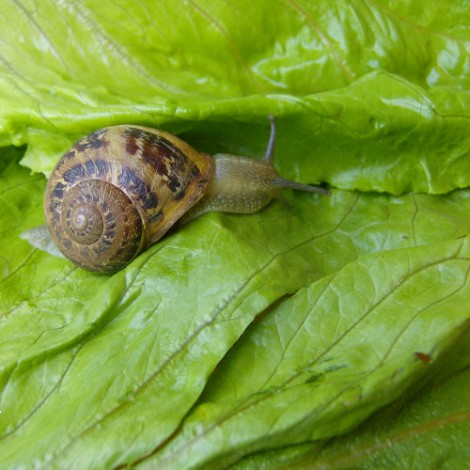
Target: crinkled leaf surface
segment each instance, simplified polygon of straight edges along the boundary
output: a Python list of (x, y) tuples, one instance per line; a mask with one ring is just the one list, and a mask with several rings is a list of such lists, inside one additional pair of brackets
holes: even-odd
[(468, 442), (470, 406), (468, 401), (470, 378), (468, 367), (468, 343), (470, 330), (467, 328), (463, 336), (456, 342), (461, 345), (435, 363), (430, 361), (424, 364), (431, 369), (422, 380), (399, 399), (381, 410), (356, 430), (342, 437), (289, 446), (252, 455), (231, 467), (238, 469), (254, 469), (349, 468), (353, 467), (368, 468), (394, 468), (398, 466), (406, 468), (464, 468), (468, 466), (469, 451)]
[(160, 465), (164, 468), (188, 468), (206, 463), (205, 459), (222, 458), (228, 454), (227, 464), (242, 451), (248, 453), (267, 447), (334, 436), (356, 425), (357, 421), (402, 393), (411, 380), (418, 380), (434, 355), (438, 356), (460, 335), (468, 317), (468, 307), (465, 302), (469, 295), (470, 249), (466, 240), (430, 246), (389, 251), (362, 258), (347, 265), (333, 275), (324, 277), (296, 295), (254, 326), (236, 346), (213, 378), (179, 438), (147, 465)]
[[(459, 354), (459, 370), (468, 368), (470, 351), (460, 335), (469, 318), (468, 245), (470, 196), (469, 187), (470, 109), (469, 10), (467, 1), (354, 1), (218, 2), (62, 2), (4, 1), (0, 15), (0, 144), (27, 145), (27, 149), (0, 148), (0, 237), (0, 462), (7, 467), (110, 468), (120, 465), (221, 468), (247, 456), (239, 465), (271, 468), (295, 458), (341, 459), (347, 449), (360, 449), (375, 430), (373, 421), (363, 425), (363, 434), (349, 435), (319, 455), (324, 442), (354, 428), (389, 402), (391, 433), (405, 432), (414, 416), (401, 414), (393, 403), (404, 403), (419, 414), (421, 426), (433, 427), (432, 404), (402, 394), (424, 380), (435, 384), (442, 401), (465, 393), (466, 375), (445, 378), (432, 366), (448, 353)], [(334, 188), (332, 198), (286, 193), (287, 205), (277, 202), (252, 217), (209, 214), (174, 232), (113, 277), (83, 272), (66, 261), (35, 250), (19, 237), (21, 232), (42, 222), (43, 176), (21, 168), (18, 161), (38, 173), (48, 173), (60, 155), (76, 137), (101, 126), (127, 122), (161, 127), (176, 132), (202, 151), (262, 155), (268, 133), (266, 115), (278, 116), (278, 168), (284, 176), (307, 182), (327, 181)], [(374, 460), (359, 457), (355, 462), (367, 466), (397, 459), (412, 467), (412, 439), (397, 441)], [(462, 442), (462, 428), (450, 427), (438, 437), (451, 449), (445, 457), (449, 463), (461, 461), (449, 443)], [(461, 426), (468, 426), (468, 406), (461, 400), (459, 412)], [(420, 443), (425, 455), (435, 435), (423, 433)]]
[(202, 2), (194, 1), (144, 2), (58, 2), (47, 0), (39, 3), (31, 1), (5, 1), (0, 18), (3, 39), (0, 54), (0, 86), (1, 92), (0, 143), (31, 144), (23, 162), (36, 171), (49, 172), (65, 148), (80, 135), (105, 125), (127, 122), (161, 126), (180, 133), (200, 149), (209, 152), (234, 150), (233, 143), (242, 142), (244, 152), (263, 147), (259, 134), (269, 113), (283, 117), (279, 167), (305, 181), (326, 181), (345, 189), (377, 190), (398, 194), (409, 190), (438, 193), (469, 185), (469, 56), (468, 27), (470, 16), (467, 2), (434, 1), (431, 9), (427, 0), (394, 2), (342, 1), (301, 2), (291, 0), (273, 7), (270, 2)]
[[(330, 289), (333, 300), (318, 302), (298, 296), (280, 304), (279, 311), (256, 323), (236, 346), (233, 360), (223, 362), (200, 401), (222, 401), (210, 414), (200, 404), (189, 418), (189, 426), (218, 425), (219, 413), (259, 398), (259, 382), (276, 364), (290, 335), (300, 338), (278, 381), (277, 406), (290, 410), (291, 380), (314, 354), (331, 347), (330, 358), (325, 352), (317, 367), (312, 363), (297, 381), (305, 384), (303, 406), (311, 406), (319, 397), (307, 392), (314, 386), (325, 400), (337, 384), (339, 392), (352, 386), (351, 417), (339, 397), (321, 419), (335, 417), (340, 427), (353, 425), (421, 376), (420, 363), (413, 354), (418, 329), (426, 340), (418, 348), (437, 356), (450, 342), (467, 314), (467, 304), (458, 297), (466, 294), (466, 285), (463, 234), (468, 231), (468, 193), (463, 190), (445, 198), (437, 196), (395, 197), (338, 192), (329, 200), (303, 195), (292, 200), (292, 211), (277, 203), (258, 216), (246, 217), (242, 225), (238, 216), (209, 216), (174, 234), (138, 259), (128, 269), (110, 278), (84, 273), (63, 260), (51, 259), (50, 255), (34, 252), (15, 273), (24, 273), (26, 285), (38, 279), (53, 279), (62, 268), (65, 277), (45, 286), (32, 302), (14, 301), (2, 315), (2, 339), (16, 333), (22, 341), (2, 342), (3, 383), (2, 408), (4, 438), (0, 453), (3, 462), (13, 464), (23, 460), (41, 462), (49, 461), (61, 468), (71, 465), (106, 467), (135, 460), (163, 445), (160, 459), (166, 459), (187, 437), (187, 427), (168, 449), (163, 443), (179, 424), (204, 387), (207, 377), (257, 314), (282, 295), (319, 278), (309, 290)], [(369, 314), (361, 322), (340, 308), (335, 296), (344, 296), (344, 304), (352, 307), (368, 298), (383, 308), (371, 315), (379, 324), (368, 325)], [(425, 313), (427, 306), (438, 301), (425, 295), (445, 279), (443, 287), (435, 292), (451, 305)], [(25, 171), (16, 169), (16, 177), (5, 179), (12, 189), (32, 183)], [(342, 367), (332, 367), (333, 383), (323, 389), (323, 380), (315, 380), (326, 371), (335, 357)], [(359, 400), (361, 380), (370, 375), (369, 395)], [(255, 331), (267, 335), (258, 352), (251, 338)], [(423, 284), (419, 298), (425, 305), (405, 305), (417, 290)], [(261, 400), (269, 425), (272, 418), (271, 402)], [(228, 440), (249, 437), (241, 425)], [(2, 292), (6, 299), (17, 288), (3, 283)], [(35, 256), (42, 271), (27, 271)], [(388, 389), (379, 402), (373, 386)], [(403, 334), (408, 340), (402, 348), (393, 348)], [(441, 325), (437, 333), (428, 333), (427, 324)], [(195, 448), (197, 458), (208, 458), (205, 449)], [(265, 429), (251, 440), (270, 439)], [(406, 370), (393, 381), (388, 377), (404, 366)], [(238, 350), (247, 351), (237, 371)], [(286, 223), (292, 230), (290, 238), (279, 227)], [(454, 312), (455, 318), (448, 321), (441, 311)], [(366, 361), (360, 361), (364, 353), (368, 359), (368, 347), (376, 352)], [(400, 312), (401, 323), (395, 324), (392, 312)], [(431, 228), (436, 222), (443, 229), (433, 235)], [(404, 284), (395, 300), (393, 286)], [(345, 335), (337, 324), (344, 314)], [(369, 217), (375, 221), (365, 229), (362, 222)], [(316, 314), (309, 311), (316, 304), (324, 310)], [(416, 274), (417, 280), (403, 282), (407, 275)], [(420, 273), (419, 262), (432, 266)], [(224, 447), (219, 442), (210, 460)], [(360, 265), (364, 279), (355, 276)], [(304, 330), (308, 331), (317, 341), (310, 341)], [(31, 318), (39, 318), (41, 323), (32, 325)], [(291, 420), (279, 422), (288, 429)], [(303, 326), (303, 314), (311, 321)], [(308, 422), (305, 432), (314, 434)], [(341, 426), (337, 413), (346, 421)], [(410, 264), (415, 255), (418, 265)], [(305, 349), (312, 342), (313, 352)], [(177, 460), (177, 467), (188, 463)], [(233, 251), (241, 255), (233, 260)], [(204, 448), (211, 440), (202, 440)]]

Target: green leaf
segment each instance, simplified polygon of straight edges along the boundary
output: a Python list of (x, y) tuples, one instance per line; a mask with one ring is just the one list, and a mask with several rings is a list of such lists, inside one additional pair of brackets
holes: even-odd
[[(458, 354), (447, 355), (434, 366), (429, 364), (434, 376), (420, 384), (391, 405), (387, 406), (356, 430), (342, 437), (302, 444), (265, 452), (244, 459), (232, 468), (238, 469), (311, 468), (342, 468), (349, 467), (372, 468), (394, 468), (398, 466), (406, 468), (465, 468), (469, 459), (468, 436), (470, 424), (470, 405), (468, 401), (470, 381), (470, 374), (468, 368), (468, 350), (469, 328), (459, 341), (461, 348), (454, 349)], [(462, 349), (466, 354), (466, 361), (462, 362)], [(445, 374), (436, 374), (436, 370), (446, 370)], [(456, 362), (464, 365), (462, 369), (456, 368)]]
[[(457, 238), (468, 232), (468, 192), (462, 191), (447, 197), (427, 196), (394, 197), (338, 192), (331, 198), (297, 194), (290, 209), (276, 203), (260, 214), (252, 216), (223, 216), (211, 214), (173, 234), (141, 256), (124, 271), (110, 278), (71, 268), (69, 262), (32, 251), (25, 241), (17, 241), (30, 253), (15, 272), (16, 280), (7, 275), (1, 286), (3, 299), (14, 298), (2, 316), (2, 337), (13, 339), (1, 344), (4, 389), (2, 397), (4, 444), (0, 450), (2, 462), (12, 465), (22, 462), (105, 467), (135, 460), (161, 445), (178, 429), (181, 421), (200, 394), (211, 372), (258, 314), (283, 295), (291, 293), (317, 279), (315, 286), (327, 283), (339, 271), (351, 269), (349, 261), (362, 264), (367, 253), (376, 253), (372, 259), (384, 257), (399, 262), (393, 249), (400, 248), (405, 253), (414, 246), (424, 244), (422, 257), (444, 256), (435, 246), (441, 240), (455, 239), (446, 244), (449, 248), (463, 244)], [(14, 167), (14, 176), (6, 179), (4, 194), (25, 186), (32, 181), (25, 171)], [(45, 286), (27, 302), (12, 296), (21, 284), (25, 289), (38, 281)], [(409, 361), (418, 362), (412, 352), (405, 356), (412, 380), (416, 379)], [(249, 386), (255, 376), (250, 374), (236, 380)], [(12, 193), (12, 214), (21, 199)], [(373, 291), (365, 285), (359, 292), (367, 298)], [(223, 362), (220, 371), (229, 379), (232, 375)], [(314, 385), (315, 370), (304, 380)], [(16, 250), (8, 253), (8, 259), (18, 258)], [(44, 182), (40, 180), (35, 193), (40, 193)], [(442, 228), (437, 232), (431, 229), (436, 222)], [(350, 281), (339, 284), (350, 291)], [(289, 306), (282, 303), (284, 311), (292, 313)], [(452, 329), (453, 323), (445, 322), (444, 327)], [(263, 370), (266, 365), (262, 359), (258, 364)], [(374, 221), (364, 226), (364, 219)], [(248, 364), (257, 365), (250, 357)]]
[[(224, 467), (248, 456), (239, 465), (272, 466), (301, 459), (360, 424), (385, 405), (413, 405), (409, 395), (421, 380), (438, 384), (445, 395), (461, 396), (460, 384), (434, 368), (448, 350), (462, 352), (454, 372), (469, 366), (469, 348), (458, 335), (469, 317), (468, 269), (470, 108), (468, 1), (307, 1), (291, 0), (275, 9), (272, 2), (155, 1), (69, 2), (6, 0), (0, 16), (0, 146), (0, 238), (0, 460), (5, 467), (108, 468), (122, 465), (151, 466), (164, 462), (177, 467)], [(19, 234), (42, 223), (44, 178), (73, 140), (96, 128), (114, 124), (133, 123), (166, 128), (204, 152), (262, 155), (268, 139), (268, 115), (273, 113), (278, 123), (277, 167), (283, 176), (305, 182), (328, 182), (333, 188), (332, 198), (286, 192), (284, 205), (277, 201), (255, 216), (208, 214), (171, 234), (112, 277), (82, 271), (68, 262), (32, 248)], [(370, 458), (380, 466), (390, 458), (412, 464), (413, 448), (397, 448)], [(394, 422), (398, 434), (412, 423), (413, 415)], [(361, 435), (344, 437), (344, 447), (361, 445)], [(373, 421), (363, 425), (364, 441), (375, 432)], [(449, 461), (458, 463), (462, 454), (449, 445)], [(431, 405), (423, 404), (422, 422), (429, 425)], [(331, 446), (332, 459), (344, 452), (340, 444)], [(423, 435), (423, 448), (430, 449), (433, 435)]]
[(0, 294), (2, 339), (0, 350), (0, 381), (5, 380), (11, 372), (23, 361), (30, 361), (37, 357), (43, 357), (68, 344), (79, 340), (99, 318), (100, 311), (93, 309), (87, 314), (84, 307), (94, 289), (109, 281), (104, 277), (93, 277), (63, 261), (34, 249), (27, 243), (20, 239), (20, 235), (25, 229), (42, 222), (42, 196), (44, 189), (44, 178), (39, 175), (30, 176), (28, 171), (19, 169), (17, 162), (20, 153), (8, 148), (1, 161), (4, 165), (1, 171), (0, 190), (3, 209), (0, 215), (0, 224), (3, 250), (0, 259)]
[[(62, 152), (78, 137), (97, 128), (118, 123), (135, 123), (159, 126), (181, 134), (196, 147), (207, 152), (231, 152), (234, 142), (241, 142), (237, 151), (260, 154), (265, 144), (260, 137), (261, 129), (267, 129), (266, 118), (271, 112), (280, 118), (279, 166), (286, 174), (309, 182), (326, 181), (344, 189), (384, 191), (399, 194), (408, 191), (439, 193), (469, 186), (469, 116), (468, 27), (470, 14), (464, 2), (434, 2), (432, 9), (426, 1), (403, 1), (396, 4), (370, 4), (366, 2), (290, 2), (278, 11), (268, 2), (242, 2), (229, 6), (223, 2), (188, 2), (183, 9), (174, 1), (160, 5), (153, 2), (128, 4), (122, 0), (111, 3), (82, 2), (69, 5), (47, 0), (37, 6), (26, 2), (7, 2), (2, 11), (0, 27), (4, 33), (0, 66), (0, 89), (3, 95), (0, 120), (0, 143), (30, 144), (23, 163), (35, 171), (49, 173)], [(38, 38), (34, 41), (23, 41), (25, 37)], [(71, 36), (64, 41), (64, 30)]]
[(266, 448), (335, 436), (353, 428), (374, 411), (395, 399), (426, 372), (428, 360), (435, 360), (455, 342), (468, 318), (470, 247), (467, 240), (370, 255), (347, 265), (337, 273), (325, 277), (303, 290), (253, 326), (236, 345), (207, 386), (198, 406), (188, 419), (180, 434), (165, 450), (147, 462), (149, 467), (180, 468), (206, 467), (214, 460), (228, 464), (236, 457)]

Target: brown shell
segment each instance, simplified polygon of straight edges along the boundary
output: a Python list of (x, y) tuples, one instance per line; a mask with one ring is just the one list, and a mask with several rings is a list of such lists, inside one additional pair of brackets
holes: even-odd
[(134, 125), (120, 125), (100, 129), (79, 140), (63, 156), (52, 173), (47, 185), (44, 205), (46, 220), (53, 239), (65, 256), (83, 268), (96, 271), (111, 272), (119, 270), (127, 264), (140, 252), (159, 240), (183, 214), (201, 198), (214, 172), (214, 162), (212, 158), (195, 150), (177, 137), (159, 130)]

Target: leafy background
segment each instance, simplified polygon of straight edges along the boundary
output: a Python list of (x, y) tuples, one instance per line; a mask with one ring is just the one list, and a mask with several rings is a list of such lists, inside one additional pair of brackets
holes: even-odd
[[(4, 0), (0, 17), (0, 177), (2, 249), (0, 255), (0, 460), (5, 467), (112, 468), (127, 465), (139, 468), (435, 468), (466, 468), (469, 460), (470, 377), (469, 312), (470, 146), (470, 3), (466, 1), (261, 1), (73, 2)], [(77, 137), (107, 124), (134, 123), (169, 129), (202, 151), (261, 155), (267, 142), (269, 113), (277, 116), (279, 137), (276, 163), (282, 175), (307, 183), (328, 182), (334, 191), (332, 197), (286, 193), (287, 205), (276, 202), (254, 216), (208, 214), (167, 237), (112, 277), (80, 271), (68, 262), (32, 248), (19, 234), (43, 222), (42, 199), (46, 177), (60, 156)]]

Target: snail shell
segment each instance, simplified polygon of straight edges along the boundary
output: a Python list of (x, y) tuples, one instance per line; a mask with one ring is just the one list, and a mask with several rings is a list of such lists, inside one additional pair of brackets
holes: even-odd
[(92, 271), (113, 272), (120, 270), (136, 256), (164, 235), (178, 219), (202, 197), (214, 171), (214, 161), (210, 156), (196, 151), (188, 144), (171, 134), (158, 130), (139, 126), (119, 125), (98, 130), (82, 138), (65, 153), (53, 171), (46, 187), (44, 207), (46, 221), (53, 240), (65, 256), (81, 267)]

